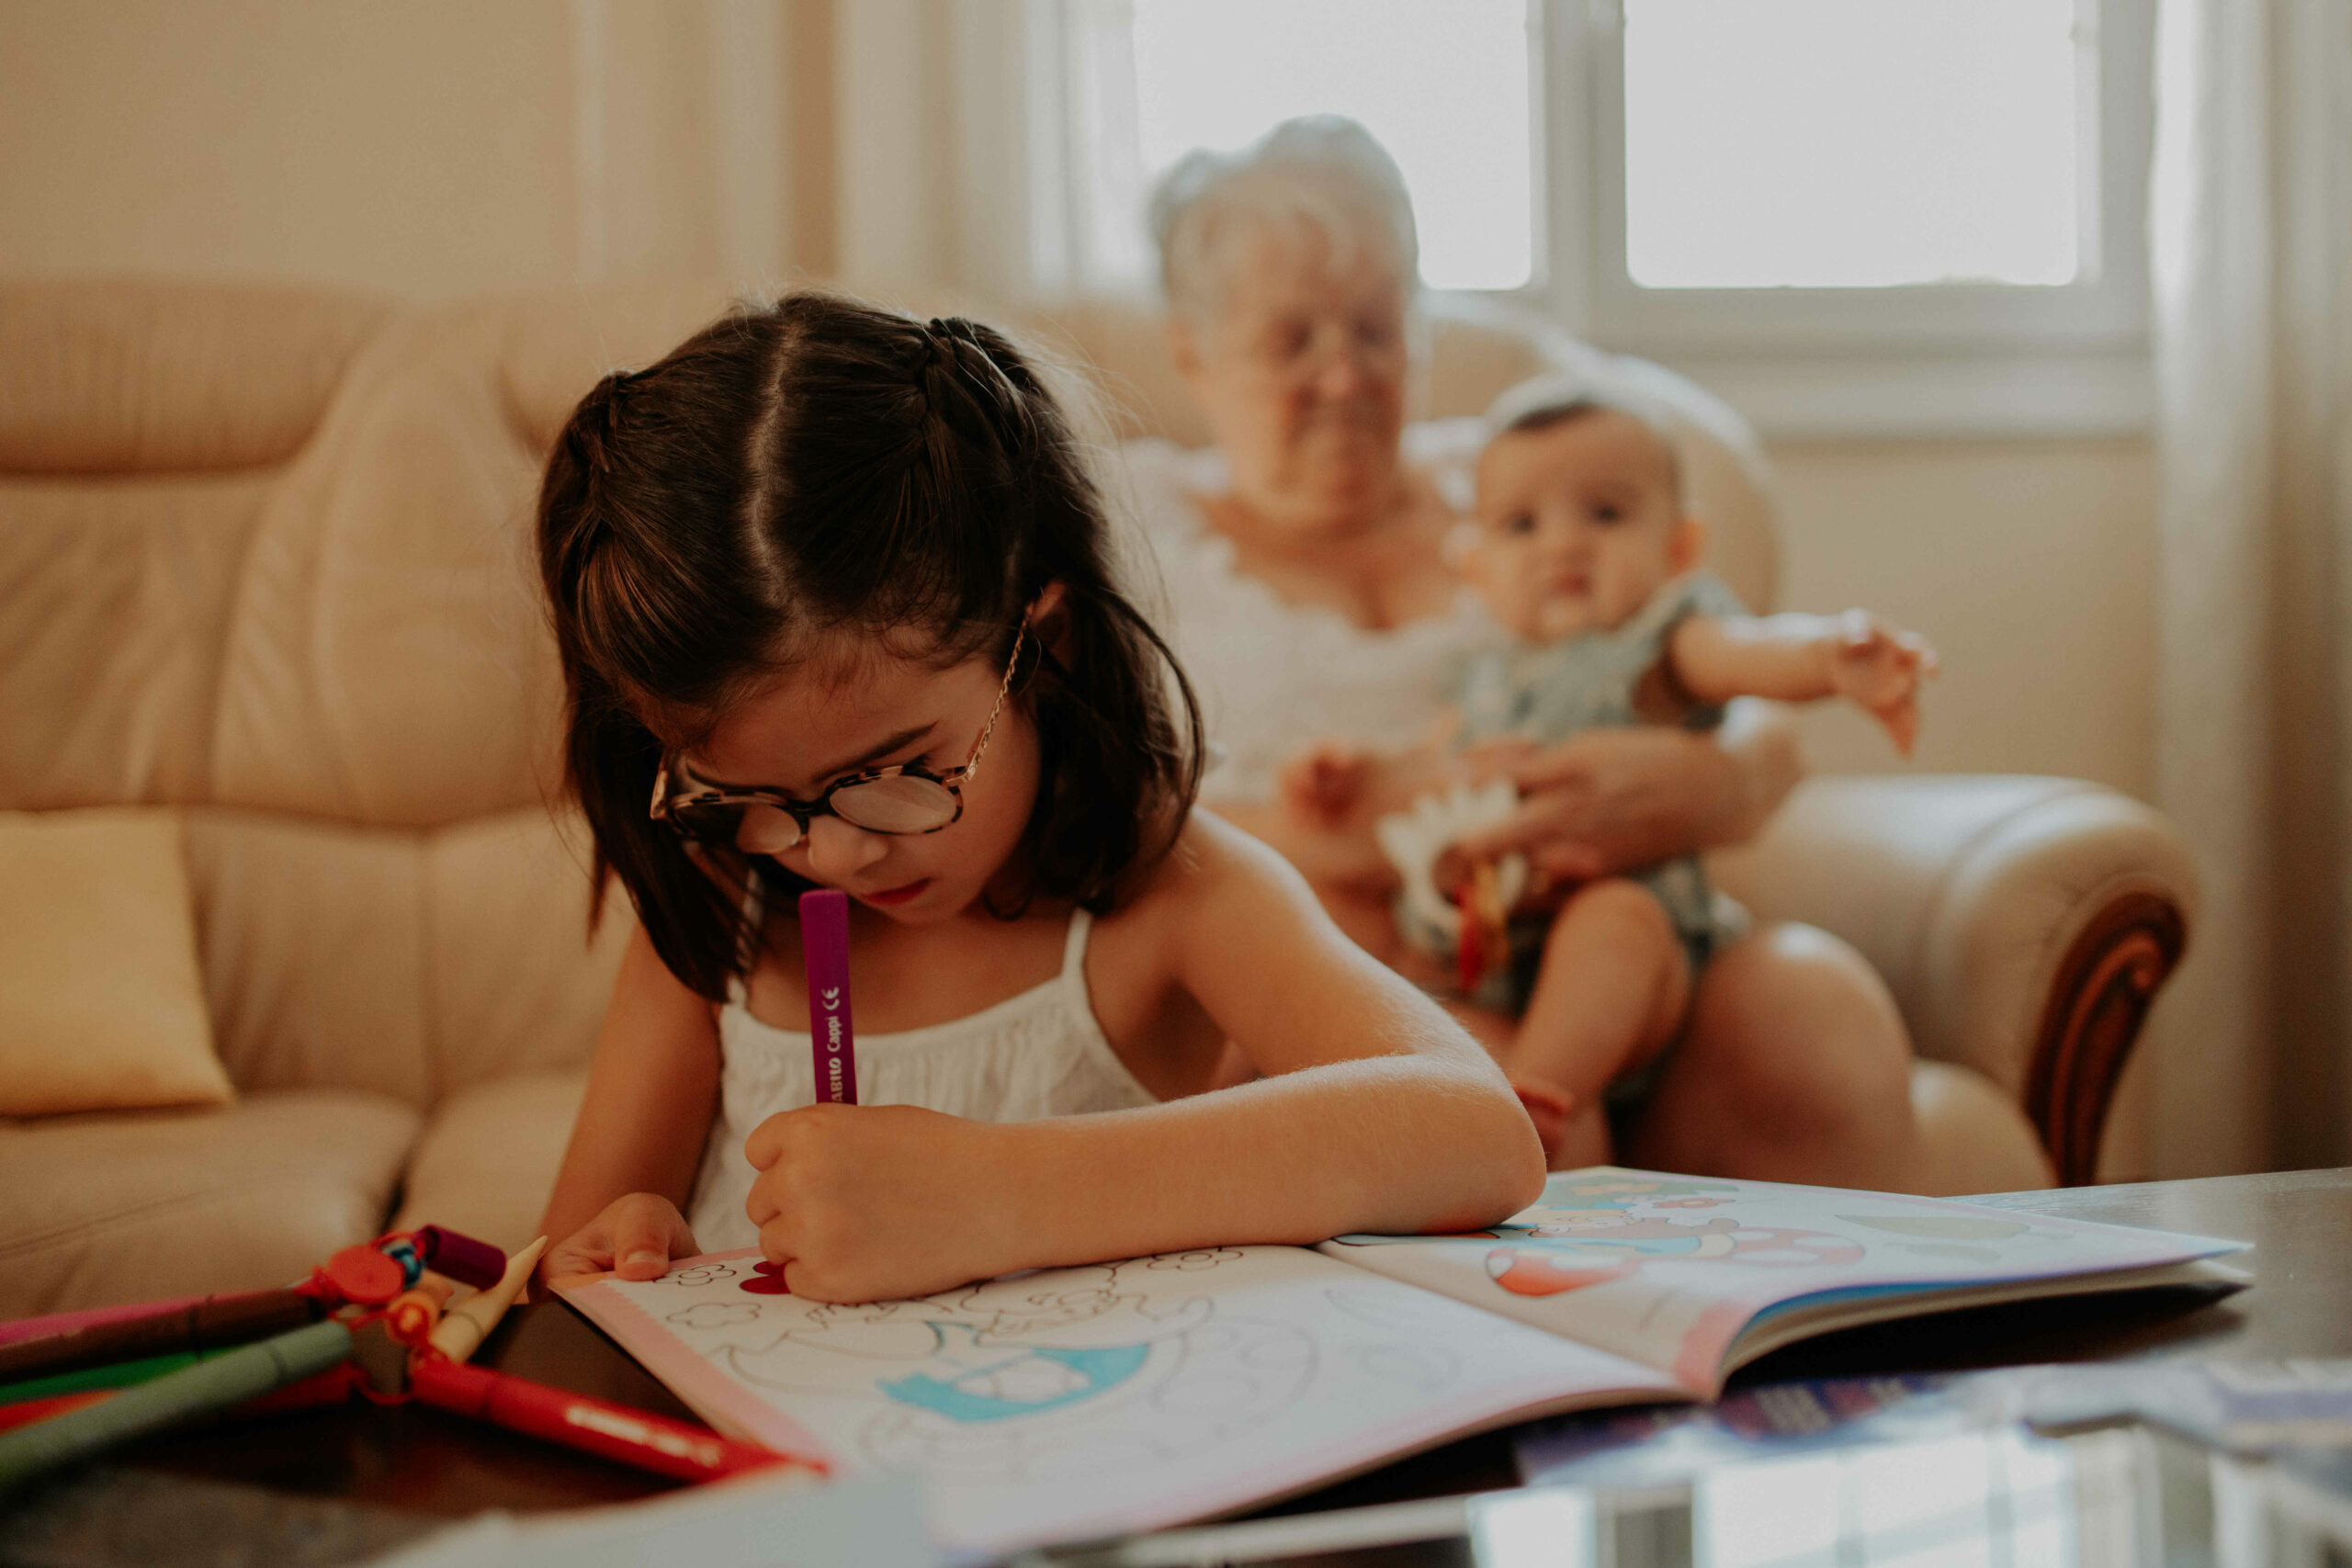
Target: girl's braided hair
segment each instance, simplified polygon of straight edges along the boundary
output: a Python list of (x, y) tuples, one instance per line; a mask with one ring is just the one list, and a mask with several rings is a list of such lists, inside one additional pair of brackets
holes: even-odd
[(1040, 897), (1106, 910), (1136, 871), (1168, 852), (1195, 796), (1204, 748), (1194, 694), (1167, 646), (1118, 581), (1106, 510), (1071, 428), (1031, 360), (994, 328), (957, 317), (922, 321), (830, 294), (806, 292), (738, 308), (643, 371), (609, 374), (582, 399), (554, 446), (537, 504), (537, 550), (567, 690), (566, 783), (594, 833), (594, 889), (618, 876), (659, 954), (683, 983), (716, 1001), (745, 960), (749, 878), (793, 884), (771, 861), (706, 843), (690, 846), (648, 813), (664, 748), (692, 745), (735, 697), (811, 654), (816, 637), (835, 631), (885, 638), (894, 651), (946, 668), (972, 658), (1009, 660), (1024, 610), (1050, 582), (1065, 586), (1067, 664), (1029, 637), (1015, 684), (1039, 732), (1042, 773), (1023, 845), (1029, 884), (1008, 918)]

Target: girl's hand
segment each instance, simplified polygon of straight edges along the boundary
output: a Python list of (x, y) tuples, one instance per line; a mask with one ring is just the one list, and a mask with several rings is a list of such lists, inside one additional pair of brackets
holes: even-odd
[(1830, 673), (1836, 691), (1870, 713), (1886, 728), (1900, 750), (1907, 756), (1912, 751), (1918, 726), (1917, 694), (1921, 681), (1936, 673), (1939, 663), (1932, 648), (1919, 635), (1888, 626), (1865, 611), (1850, 610), (1838, 619), (1838, 640), (1831, 652)]
[(639, 1191), (616, 1199), (583, 1227), (550, 1249), (537, 1272), (552, 1288), (572, 1279), (612, 1273), (629, 1280), (652, 1280), (666, 1272), (673, 1259), (695, 1256), (702, 1250), (679, 1210), (668, 1198)]
[(865, 1302), (922, 1295), (1016, 1268), (1019, 1235), (1001, 1146), (1008, 1130), (915, 1107), (819, 1104), (769, 1116), (746, 1140), (745, 1156), (759, 1172), (746, 1205), (766, 1258), (779, 1266), (792, 1293), (823, 1302)]

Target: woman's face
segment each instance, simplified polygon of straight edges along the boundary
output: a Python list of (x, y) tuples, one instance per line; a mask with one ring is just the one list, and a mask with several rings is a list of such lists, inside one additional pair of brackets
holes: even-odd
[(1394, 502), (1408, 368), (1405, 281), (1382, 245), (1360, 243), (1338, 254), (1325, 237), (1265, 225), (1240, 239), (1227, 259), (1220, 310), (1212, 323), (1175, 323), (1178, 366), (1206, 412), (1230, 465), (1237, 496), (1268, 522), (1302, 530), (1370, 523)]

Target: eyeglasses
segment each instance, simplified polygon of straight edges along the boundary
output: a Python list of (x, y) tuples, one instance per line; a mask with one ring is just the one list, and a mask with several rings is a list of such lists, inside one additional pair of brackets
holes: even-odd
[(683, 761), (666, 753), (654, 783), (650, 816), (684, 836), (772, 854), (796, 847), (808, 836), (814, 818), (831, 814), (865, 831), (894, 835), (920, 835), (941, 831), (960, 819), (963, 808), (962, 786), (973, 780), (1007, 697), (1026, 638), (1024, 619), (987, 720), (966, 763), (940, 773), (912, 763), (859, 772), (835, 779), (812, 801), (798, 801), (781, 791), (764, 788), (726, 789), (708, 786), (671, 793), (672, 770), (686, 784), (698, 783)]

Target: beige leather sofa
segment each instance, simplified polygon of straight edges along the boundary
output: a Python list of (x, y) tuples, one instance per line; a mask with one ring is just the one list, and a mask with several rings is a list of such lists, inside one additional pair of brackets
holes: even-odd
[[(552, 1177), (628, 918), (621, 908), (590, 942), (581, 845), (549, 807), (558, 686), (526, 555), (538, 457), (576, 396), (610, 365), (647, 362), (723, 305), (718, 289), (684, 286), (427, 309), (304, 291), (90, 279), (0, 287), (0, 809), (146, 802), (181, 807), (211, 1024), (240, 1100), (229, 1109), (0, 1122), (0, 1315), (282, 1281), (394, 1218), (435, 1220), (512, 1245), (527, 1238)], [(2028, 1121), (2067, 1180), (2087, 1179), (2115, 1079), (2150, 998), (2177, 957), (2193, 892), (2180, 846), (2154, 813), (2096, 786), (2042, 778), (1818, 780), (1721, 874), (1759, 912), (1813, 919), (1856, 942), (1889, 977), (1919, 1043), (1917, 1099), (1967, 1155), (1935, 1183), (1954, 1191), (2030, 1184), (2041, 1168)], [(1199, 440), (1146, 310), (1099, 305), (1059, 313), (1051, 328), (1113, 373), (1110, 386), (1139, 427)], [(1774, 536), (1760, 473), (1720, 409), (1673, 389), (1724, 436), (1693, 454), (1724, 570), (1760, 603), (1770, 600)], [(1544, 355), (1577, 348), (1445, 313), (1435, 323), (1425, 412), (1472, 412)]]

